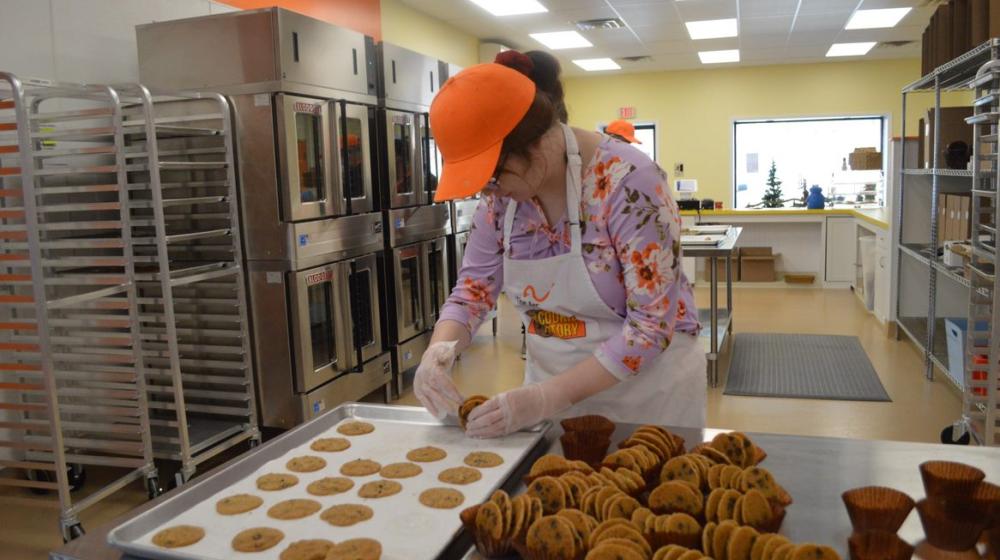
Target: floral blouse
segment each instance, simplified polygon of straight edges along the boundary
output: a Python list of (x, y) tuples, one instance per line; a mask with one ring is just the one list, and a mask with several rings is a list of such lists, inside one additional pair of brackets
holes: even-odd
[[(697, 335), (700, 329), (692, 289), (681, 268), (680, 215), (670, 192), (665, 172), (638, 150), (628, 144), (606, 137), (599, 145), (589, 166), (584, 169), (580, 212), (583, 256), (593, 283), (602, 300), (622, 318), (622, 331), (603, 342), (594, 354), (601, 364), (621, 380), (638, 373), (668, 347), (675, 331)], [(486, 190), (477, 207), (457, 283), (438, 318), (457, 321), (474, 333), (495, 305), (503, 283), (503, 225), (509, 199)], [(550, 257), (570, 252), (570, 227), (565, 220), (550, 226), (537, 200), (518, 204), (512, 229), (511, 258), (529, 260)]]

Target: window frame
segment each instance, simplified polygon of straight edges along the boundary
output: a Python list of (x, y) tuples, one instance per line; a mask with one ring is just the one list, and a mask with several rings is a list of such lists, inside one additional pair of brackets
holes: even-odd
[[(737, 167), (739, 163), (737, 159), (737, 127), (741, 124), (776, 123), (793, 122), (821, 122), (855, 120), (880, 120), (880, 132), (879, 139), (880, 145), (876, 147), (883, 155), (883, 171), (889, 164), (886, 149), (889, 144), (889, 132), (891, 128), (891, 114), (868, 113), (868, 114), (828, 115), (742, 118), (734, 118), (731, 127), (731, 172), (730, 207), (735, 209), (737, 200)], [(886, 192), (888, 196), (888, 185), (884, 185)]]

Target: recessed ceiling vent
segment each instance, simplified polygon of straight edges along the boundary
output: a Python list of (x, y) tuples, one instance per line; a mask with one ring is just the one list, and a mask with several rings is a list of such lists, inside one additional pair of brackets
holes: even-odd
[(899, 41), (888, 41), (880, 42), (877, 46), (877, 48), (896, 48), (908, 46), (916, 43), (916, 41), (908, 40), (903, 40)]
[(619, 29), (624, 27), (624, 22), (617, 18), (604, 18), (600, 19), (582, 20), (575, 23), (576, 27), (580, 30), (586, 31), (589, 30), (600, 30)]
[(645, 62), (651, 60), (651, 56), (647, 55), (641, 55), (637, 56), (631, 56), (623, 57), (620, 59), (631, 63), (640, 62)]

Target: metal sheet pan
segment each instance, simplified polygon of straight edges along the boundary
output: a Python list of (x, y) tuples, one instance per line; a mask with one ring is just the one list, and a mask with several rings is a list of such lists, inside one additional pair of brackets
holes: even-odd
[[(498, 440), (476, 440), (465, 437), (459, 428), (443, 425), (422, 408), (354, 403), (344, 404), (250, 452), (198, 484), (195, 492), (181, 490), (172, 498), (113, 529), (108, 535), (108, 543), (136, 557), (169, 560), (210, 560), (245, 556), (231, 549), (230, 540), (241, 529), (260, 526), (273, 527), (286, 533), (283, 541), (271, 549), (249, 555), (254, 559), (275, 560), (290, 543), (305, 538), (326, 538), (335, 542), (354, 537), (370, 536), (382, 542), (384, 559), (436, 558), (463, 536), (458, 514), (464, 507), (484, 501), (495, 489), (511, 482), (528, 458), (536, 452), (551, 423)], [(355, 488), (343, 494), (320, 497), (308, 495), (304, 488), (313, 480), (327, 476), (338, 476), (341, 464), (357, 458), (370, 458), (384, 464), (405, 460), (407, 450), (431, 444), (445, 449), (449, 456), (443, 461), (421, 464), (424, 472), (418, 477), (400, 480), (404, 491), (394, 496), (370, 501), (356, 496), (362, 483), (380, 478), (376, 475), (354, 478)], [(317, 514), (293, 522), (267, 518), (266, 509), (280, 501), (303, 496), (320, 502), (324, 509), (338, 503), (364, 503), (376, 512), (371, 520), (348, 528), (334, 527), (321, 520)], [(437, 474), (445, 468), (461, 465), (466, 453), (476, 450), (492, 450), (504, 457), (504, 464), (494, 469), (482, 469), (483, 479), (468, 486), (452, 486), (437, 481)], [(263, 492), (256, 489), (254, 479), (267, 472), (288, 472), (283, 463), (292, 457), (305, 454), (318, 455), (327, 460), (327, 467), (312, 473), (295, 473), (300, 482), (294, 487), (276, 492)], [(372, 434), (349, 438), (353, 447), (341, 453), (310, 452), (308, 445), (319, 436), (339, 436), (334, 427), (349, 418), (372, 422), (377, 428)], [(206, 528), (206, 537), (195, 545), (177, 549), (162, 549), (151, 544), (151, 536), (162, 528), (185, 522)], [(219, 516), (213, 511), (216, 500), (243, 491), (263, 497), (265, 504), (249, 513), (233, 516)], [(416, 496), (429, 487), (453, 487), (465, 495), (464, 505), (450, 510), (434, 510), (421, 505)]]

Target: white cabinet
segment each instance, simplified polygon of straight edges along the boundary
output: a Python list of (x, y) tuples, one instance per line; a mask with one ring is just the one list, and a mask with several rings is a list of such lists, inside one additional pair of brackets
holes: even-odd
[(852, 283), (855, 279), (855, 267), (857, 250), (855, 218), (850, 216), (841, 217), (837, 216), (826, 217), (825, 230), (826, 258), (825, 263), (825, 281), (831, 283)]

